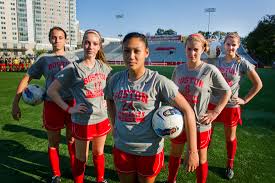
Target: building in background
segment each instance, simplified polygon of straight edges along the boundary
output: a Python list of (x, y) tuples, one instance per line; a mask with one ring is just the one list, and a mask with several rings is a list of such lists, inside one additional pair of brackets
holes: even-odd
[(33, 50), (47, 49), (51, 49), (48, 37), (49, 30), (54, 26), (62, 27), (67, 33), (68, 39), (66, 46), (67, 48), (72, 50), (76, 48), (77, 46), (76, 7), (76, 0), (4, 0), (0, 0), (0, 55), (7, 54), (21, 55), (28, 54), (33, 54)]

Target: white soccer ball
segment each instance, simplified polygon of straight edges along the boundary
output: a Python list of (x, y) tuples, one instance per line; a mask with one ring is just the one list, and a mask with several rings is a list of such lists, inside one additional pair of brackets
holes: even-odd
[(22, 93), (22, 98), (25, 103), (33, 106), (37, 105), (43, 102), (45, 94), (45, 89), (39, 86), (40, 85), (33, 84), (29, 84)]
[(184, 123), (183, 114), (177, 109), (173, 107), (169, 106), (163, 106), (158, 109), (155, 112), (152, 119), (152, 126), (155, 132), (158, 136), (171, 139), (175, 138), (180, 135), (184, 128)]

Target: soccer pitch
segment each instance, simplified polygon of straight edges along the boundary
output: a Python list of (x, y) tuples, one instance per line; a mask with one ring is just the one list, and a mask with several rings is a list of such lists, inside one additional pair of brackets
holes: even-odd
[[(22, 117), (19, 122), (13, 120), (11, 116), (11, 107), (14, 94), (18, 83), (25, 73), (8, 73), (0, 72), (0, 172), (1, 182), (49, 182), (51, 177), (47, 152), (47, 136), (45, 131), (42, 127), (42, 105), (32, 107), (20, 102)], [(263, 88), (257, 96), (249, 103), (242, 108), (242, 112), (243, 125), (238, 127), (237, 131), (238, 145), (234, 168), (235, 176), (230, 182), (235, 183), (244, 182), (242, 183), (251, 182), (268, 183), (275, 182), (275, 176), (274, 172), (275, 166), (275, 106), (274, 102), (275, 98), (274, 86), (275, 82), (275, 70), (269, 69), (259, 69), (257, 70), (263, 82)], [(208, 182), (229, 182), (224, 177), (226, 158), (226, 152), (224, 134), (222, 125), (216, 125), (215, 131), (208, 154), (209, 171)], [(62, 177), (62, 182), (73, 182), (69, 164), (69, 160), (65, 138), (64, 131), (62, 131), (62, 141), (60, 145), (60, 161)], [(112, 160), (112, 148), (113, 144), (111, 135), (109, 135), (105, 146), (106, 164), (105, 176), (109, 183), (114, 183), (119, 182)], [(166, 139), (165, 148), (165, 167), (157, 178), (157, 182), (165, 182), (168, 174), (168, 165), (169, 141)], [(95, 182), (94, 167), (92, 163), (92, 154), (90, 150), (85, 176), (85, 182)], [(186, 173), (182, 165), (178, 175), (178, 182), (195, 182), (195, 173)], [(174, 67), (163, 67), (149, 67), (153, 70), (157, 70), (162, 74), (170, 78)], [(246, 78), (241, 84), (241, 89), (240, 96), (244, 96), (250, 88), (251, 85)], [(43, 84), (44, 80), (39, 81), (33, 80), (32, 83)], [(122, 69), (124, 67), (113, 66), (115, 71)]]

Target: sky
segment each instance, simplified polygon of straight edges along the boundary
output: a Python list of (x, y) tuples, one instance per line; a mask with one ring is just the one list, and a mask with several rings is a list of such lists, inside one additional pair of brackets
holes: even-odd
[[(243, 37), (247, 36), (252, 31), (255, 29), (259, 21), (266, 15), (275, 15), (275, 0), (193, 0), (195, 1), (187, 0), (76, 0), (77, 5), (76, 10), (78, 19), (80, 23), (80, 29), (85, 30), (91, 28), (98, 30), (105, 37), (116, 37), (120, 34), (124, 35), (130, 32), (137, 31), (145, 34), (149, 33), (154, 36), (158, 28), (175, 30), (178, 34), (187, 35), (200, 31), (208, 31), (209, 13), (204, 12), (205, 8), (216, 8), (216, 12), (210, 13), (210, 19), (209, 30), (212, 32), (218, 30), (218, 31), (229, 32), (236, 31)], [(116, 15), (123, 15), (123, 18), (116, 18)]]

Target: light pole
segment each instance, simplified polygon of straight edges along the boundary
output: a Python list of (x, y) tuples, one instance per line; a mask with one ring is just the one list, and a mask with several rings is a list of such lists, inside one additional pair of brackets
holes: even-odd
[[(118, 21), (119, 23), (119, 20), (124, 18), (124, 15), (122, 14), (118, 14), (116, 15), (115, 16), (115, 17)], [(122, 38), (121, 37), (123, 36), (122, 33), (118, 33), (118, 37)]]
[(208, 21), (208, 36), (210, 34), (209, 30), (210, 24), (210, 13), (215, 12), (216, 12), (216, 8), (205, 8), (204, 11), (205, 12), (209, 14)]
[(69, 21), (68, 19), (69, 23), (69, 50), (71, 50), (71, 9), (70, 11), (71, 5), (70, 7), (71, 1), (69, 0), (69, 11), (68, 16), (69, 14)]

